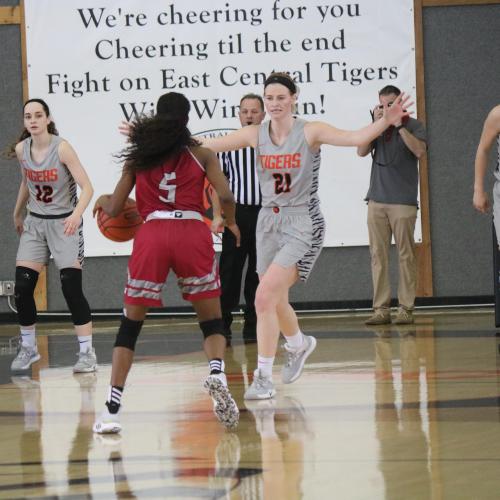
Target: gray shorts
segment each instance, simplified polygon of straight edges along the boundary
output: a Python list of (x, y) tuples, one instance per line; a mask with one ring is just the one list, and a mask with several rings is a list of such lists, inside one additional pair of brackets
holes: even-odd
[(16, 260), (21, 261), (27, 261), (48, 264), (50, 255), (54, 258), (55, 265), (60, 269), (74, 266), (77, 261), (83, 266), (83, 253), (84, 249), (83, 234), (83, 223), (73, 235), (69, 236), (64, 234), (64, 218), (54, 219), (43, 219), (28, 215), (24, 222), (23, 232), (21, 235)]
[(314, 207), (263, 207), (260, 211), (257, 224), (256, 238), (257, 254), (257, 273), (262, 276), (273, 262), (285, 268), (296, 266), (301, 280), (306, 281), (321, 250), (324, 237), (325, 223), (317, 202)]
[(500, 180), (497, 179), (494, 184), (493, 189), (493, 220), (497, 237), (500, 243)]

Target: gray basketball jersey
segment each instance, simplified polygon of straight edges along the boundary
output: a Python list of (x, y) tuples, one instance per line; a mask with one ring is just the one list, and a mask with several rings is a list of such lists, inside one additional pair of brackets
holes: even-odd
[(24, 172), (29, 193), (28, 209), (34, 213), (53, 216), (72, 212), (77, 203), (77, 184), (68, 169), (59, 159), (58, 148), (63, 139), (58, 136), (52, 135), (52, 139), (46, 156), (42, 162), (36, 163), (31, 156), (32, 137), (28, 137), (23, 142), (23, 150), (21, 166)]
[(313, 153), (306, 141), (304, 133), (304, 127), (307, 122), (297, 117), (284, 145), (276, 146), (271, 140), (269, 132), (270, 122), (266, 121), (260, 125), (258, 144), (256, 151), (259, 160), (258, 173), (262, 196), (262, 207), (310, 206), (312, 201), (317, 199), (318, 181), (320, 162), (320, 152)]

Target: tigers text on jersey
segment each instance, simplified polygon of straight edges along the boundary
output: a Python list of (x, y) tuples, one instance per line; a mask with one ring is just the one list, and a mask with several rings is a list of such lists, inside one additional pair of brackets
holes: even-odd
[(206, 174), (205, 170), (190, 150), (186, 148), (175, 157), (152, 169), (136, 172), (136, 199), (138, 211), (145, 221), (149, 214), (156, 211), (173, 211), (177, 210), (194, 211), (204, 214), (203, 197), (204, 183)]
[(44, 159), (39, 163), (35, 162), (31, 157), (32, 138), (28, 137), (23, 141), (21, 167), (24, 173), (29, 194), (28, 209), (33, 213), (52, 216), (71, 212), (77, 204), (77, 185), (68, 168), (61, 162), (58, 152), (59, 146), (64, 139), (58, 136), (52, 135), (48, 151)]
[(299, 118), (295, 118), (293, 126), (285, 142), (280, 146), (273, 144), (269, 132), (270, 122), (266, 121), (260, 125), (257, 152), (260, 163), (258, 167), (258, 172), (262, 196), (262, 206), (266, 207), (275, 206), (307, 206), (311, 204), (311, 200), (317, 198), (318, 180), (320, 161), (320, 152), (312, 152), (306, 141), (304, 133), (304, 127), (307, 122)]

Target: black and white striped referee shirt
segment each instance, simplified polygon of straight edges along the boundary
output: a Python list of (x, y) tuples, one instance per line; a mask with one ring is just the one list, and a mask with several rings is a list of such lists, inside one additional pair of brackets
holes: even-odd
[(259, 206), (261, 203), (261, 194), (257, 174), (256, 164), (257, 160), (254, 148), (248, 147), (234, 151), (221, 153), (219, 156), (223, 171), (228, 180), (230, 188), (235, 197), (236, 203), (244, 205), (255, 205)]

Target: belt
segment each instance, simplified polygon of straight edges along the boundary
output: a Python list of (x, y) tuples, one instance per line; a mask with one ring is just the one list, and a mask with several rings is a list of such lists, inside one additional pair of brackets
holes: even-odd
[(173, 219), (196, 220), (203, 221), (203, 216), (199, 212), (186, 210), (185, 211), (181, 210), (169, 211), (155, 210), (157, 211), (152, 212), (147, 216), (146, 221), (157, 219)]
[(42, 219), (61, 219), (69, 217), (74, 212), (68, 212), (63, 214), (59, 214), (55, 215), (56, 214), (51, 215), (45, 214), (40, 214), (29, 211), (29, 214), (34, 217)]

